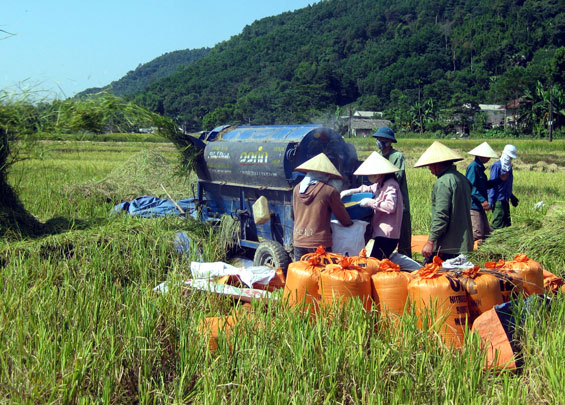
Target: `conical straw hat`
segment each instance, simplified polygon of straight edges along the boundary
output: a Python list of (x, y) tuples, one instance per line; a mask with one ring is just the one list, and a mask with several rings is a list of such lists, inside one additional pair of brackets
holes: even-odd
[(497, 158), (499, 157), (497, 153), (493, 150), (487, 142), (483, 142), (483, 143), (476, 147), (467, 153), (476, 156), (490, 158)]
[(354, 173), (354, 175), (362, 176), (363, 175), (376, 175), (381, 174), (394, 173), (400, 171), (400, 170), (388, 160), (378, 153), (375, 150), (359, 167)]
[(315, 172), (324, 173), (336, 178), (342, 179), (342, 176), (329, 159), (324, 153), (321, 153), (305, 162), (299, 166), (295, 168), (295, 171), (304, 173), (311, 172)]
[(456, 152), (448, 147), (437, 141), (435, 141), (420, 157), (414, 166), (415, 167), (420, 167), (442, 162), (457, 161), (463, 160), (463, 158)]

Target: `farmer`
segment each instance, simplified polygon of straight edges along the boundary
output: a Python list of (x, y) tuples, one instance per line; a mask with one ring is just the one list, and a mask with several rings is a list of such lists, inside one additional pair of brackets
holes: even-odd
[(405, 170), (405, 162), (404, 155), (400, 152), (392, 147), (392, 143), (397, 143), (394, 131), (388, 127), (380, 127), (373, 135), (377, 140), (377, 146), (383, 157), (387, 159), (400, 170), (395, 173), (396, 179), (400, 187), (403, 201), (403, 210), (402, 223), (400, 233), (400, 238), (398, 246), (398, 252), (411, 258), (411, 222), (409, 198)]
[(422, 249), (422, 254), (425, 258), (426, 263), (430, 263), (435, 255), (444, 260), (453, 258), (463, 253), (471, 252), (473, 248), (472, 226), (470, 213), (471, 203), (471, 185), (466, 177), (457, 171), (454, 162), (464, 160), (459, 154), (436, 140), (420, 157), (414, 167), (429, 166), (430, 172), (438, 177), (434, 184), (431, 197), (432, 211), (432, 219), (428, 239)]
[(403, 216), (403, 203), (402, 192), (394, 174), (401, 170), (375, 151), (373, 152), (353, 174), (360, 176), (367, 176), (372, 185), (362, 185), (358, 188), (342, 191), (341, 198), (360, 192), (371, 192), (375, 198), (365, 198), (360, 201), (360, 206), (373, 208), (372, 225), (372, 236), (374, 243), (370, 255), (380, 260), (389, 257), (396, 247), (399, 241)]
[(332, 212), (339, 222), (345, 226), (351, 226), (352, 222), (344, 205), (341, 201), (339, 192), (332, 186), (328, 184), (330, 179), (342, 179), (341, 175), (325, 154), (320, 153), (296, 168), (295, 171), (305, 173), (304, 179), (293, 189), (293, 207), (294, 223), (293, 240), (295, 261), (299, 260), (304, 254), (314, 252), (321, 244), (327, 251), (331, 251), (332, 239), (330, 220)]
[(488, 201), (488, 189), (492, 188), (497, 186), (508, 178), (508, 174), (501, 174), (498, 178), (491, 180), (487, 180), (484, 164), (488, 162), (491, 158), (498, 158), (497, 154), (486, 141), (467, 153), (475, 156), (475, 159), (467, 166), (466, 175), (472, 186), (471, 201), (471, 218), (473, 230), (473, 237), (474, 241), (483, 241), (490, 233), (490, 228), (486, 212), (492, 209)]
[(519, 200), (513, 193), (513, 181), (512, 160), (517, 158), (517, 150), (514, 145), (508, 144), (504, 148), (499, 160), (492, 164), (490, 171), (490, 180), (496, 179), (505, 174), (508, 176), (506, 181), (489, 190), (488, 195), (488, 201), (493, 210), (492, 221), (492, 228), (497, 229), (511, 226), (509, 202), (515, 207), (518, 205)]

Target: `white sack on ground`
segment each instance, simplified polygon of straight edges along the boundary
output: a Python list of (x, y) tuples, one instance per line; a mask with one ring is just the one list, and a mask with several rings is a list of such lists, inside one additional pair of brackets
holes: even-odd
[(365, 246), (365, 242), (364, 235), (368, 222), (360, 220), (353, 220), (353, 224), (348, 227), (341, 225), (338, 220), (331, 220), (332, 238), (332, 252), (347, 256), (356, 256)]
[(242, 282), (251, 288), (255, 285), (253, 284), (266, 285), (274, 278), (275, 274), (275, 269), (268, 266), (253, 266), (251, 267), (243, 268), (239, 269), (238, 275)]
[(222, 277), (226, 275), (236, 275), (237, 271), (236, 267), (226, 263), (222, 262), (206, 262), (202, 263), (198, 262), (191, 262), (191, 273), (193, 279), (206, 279), (217, 278)]
[(207, 263), (191, 262), (191, 273), (193, 279), (201, 279), (208, 280), (222, 277), (227, 275), (234, 276), (238, 276), (243, 283), (252, 289), (254, 283), (255, 284), (267, 285), (275, 276), (275, 271), (273, 268), (266, 266), (254, 266), (242, 268), (238, 268), (223, 262), (213, 262)]

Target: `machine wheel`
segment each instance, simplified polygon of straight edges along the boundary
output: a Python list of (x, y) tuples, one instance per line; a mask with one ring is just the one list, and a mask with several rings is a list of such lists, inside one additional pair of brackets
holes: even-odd
[(270, 241), (261, 242), (254, 255), (254, 265), (259, 266), (269, 266), (275, 268), (281, 267), (285, 272), (290, 262), (290, 257), (281, 244), (275, 241)]

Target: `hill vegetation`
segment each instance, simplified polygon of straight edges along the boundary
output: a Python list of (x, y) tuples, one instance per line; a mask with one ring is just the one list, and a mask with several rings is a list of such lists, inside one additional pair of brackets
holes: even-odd
[(142, 91), (153, 83), (158, 81), (173, 74), (180, 68), (188, 65), (200, 59), (209, 53), (210, 48), (201, 48), (199, 49), (188, 49), (169, 52), (162, 55), (145, 64), (141, 64), (134, 70), (128, 72), (125, 76), (118, 80), (113, 82), (106, 86), (101, 88), (89, 88), (77, 94), (78, 98), (106, 91), (117, 96), (124, 96), (133, 94)]
[[(559, 0), (347, 0), (326, 0), (296, 11), (258, 20), (230, 39), (215, 46), (206, 56), (135, 94), (134, 100), (154, 111), (169, 116), (188, 129), (209, 129), (215, 125), (226, 122), (260, 124), (309, 122), (324, 115), (333, 115), (343, 106), (352, 105), (359, 109), (382, 111), (399, 126), (411, 129), (433, 130), (460, 109), (462, 104), (493, 103), (504, 104), (528, 94), (532, 97), (529, 108), (544, 99), (537, 89), (538, 81), (544, 92), (556, 83), (562, 91), (564, 81), (562, 65), (565, 58), (565, 8)], [(557, 113), (557, 122), (563, 122), (563, 116)]]

